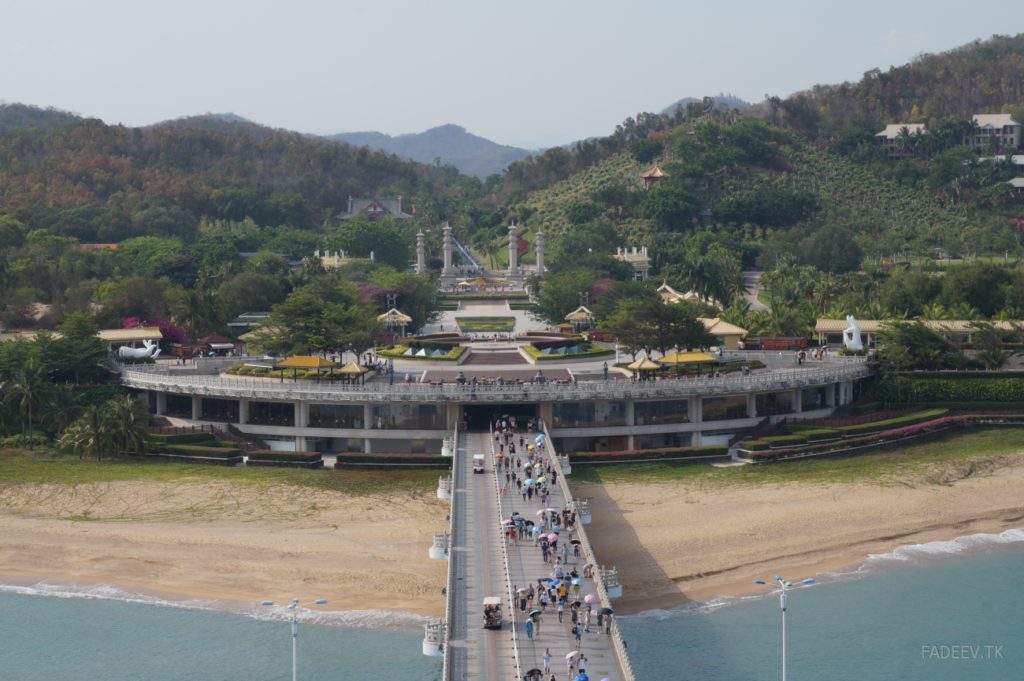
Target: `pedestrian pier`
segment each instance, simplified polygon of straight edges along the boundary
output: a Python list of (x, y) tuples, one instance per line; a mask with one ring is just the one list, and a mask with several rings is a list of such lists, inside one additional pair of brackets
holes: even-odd
[[(543, 506), (537, 497), (525, 502), (514, 486), (503, 495), (504, 472), (494, 454), (493, 436), (485, 432), (456, 432), (455, 437), (451, 488), (452, 510), (448, 541), (449, 579), (446, 622), (427, 625), (431, 648), (444, 656), (443, 681), (473, 678), (490, 681), (510, 681), (522, 678), (530, 669), (544, 670), (543, 657), (546, 648), (550, 651), (551, 671), (558, 679), (570, 679), (565, 656), (576, 649), (569, 608), (565, 608), (563, 622), (558, 622), (557, 607), (549, 604), (531, 641), (525, 632), (526, 613), (519, 611), (514, 589), (534, 585), (555, 570), (554, 555), (545, 563), (540, 547), (530, 539), (520, 540), (518, 546), (508, 544), (500, 523), (515, 513), (529, 520), (539, 520), (537, 512), (546, 507), (563, 509), (571, 495), (548, 437), (546, 454), (559, 478), (558, 485), (548, 485), (552, 498)], [(612, 617), (609, 633), (599, 631), (594, 616), (589, 632), (583, 632), (579, 652), (587, 658), (585, 672), (593, 680), (635, 681), (617, 625)], [(579, 600), (590, 594), (596, 597), (593, 609), (614, 608), (608, 592), (621, 593), (615, 570), (599, 570), (582, 521), (578, 516), (574, 538), (581, 540), (581, 558), (574, 558), (571, 546), (564, 570), (567, 574), (575, 567), (583, 580)], [(483, 598), (500, 596), (504, 620), (501, 630), (483, 629)], [(486, 462), (482, 475), (473, 472), (472, 456), (484, 453)], [(582, 578), (583, 568), (589, 562), (595, 569), (592, 578)], [(520, 429), (515, 438), (526, 434)]]

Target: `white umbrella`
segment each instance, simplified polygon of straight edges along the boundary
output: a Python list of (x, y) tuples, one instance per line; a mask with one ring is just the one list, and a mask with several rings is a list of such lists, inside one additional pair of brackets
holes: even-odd
[(573, 651), (566, 655), (566, 660), (571, 659), (576, 656), (580, 654), (580, 651)]

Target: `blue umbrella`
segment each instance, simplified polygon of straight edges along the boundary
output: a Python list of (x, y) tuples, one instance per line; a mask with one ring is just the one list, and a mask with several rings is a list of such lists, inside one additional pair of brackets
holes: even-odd
[(535, 442), (540, 443), (545, 437), (545, 435), (544, 434), (540, 434), (536, 437)]
[(535, 480), (531, 478), (532, 479), (528, 479), (523, 483), (528, 486), (533, 485), (535, 484)]
[(572, 584), (576, 585), (580, 585), (582, 584), (582, 580), (577, 578), (572, 580)]

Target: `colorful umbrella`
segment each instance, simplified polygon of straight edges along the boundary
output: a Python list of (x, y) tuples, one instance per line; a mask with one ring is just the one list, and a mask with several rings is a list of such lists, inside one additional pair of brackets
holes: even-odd
[(591, 604), (596, 602), (597, 601), (597, 597), (593, 594), (589, 594), (585, 596), (584, 601)]
[(582, 580), (577, 578), (578, 579), (573, 579), (572, 582), (573, 585), (580, 585), (582, 584)]

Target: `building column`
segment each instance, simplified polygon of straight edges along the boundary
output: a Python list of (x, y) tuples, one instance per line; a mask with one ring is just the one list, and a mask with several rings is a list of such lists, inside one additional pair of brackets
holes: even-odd
[(166, 413), (166, 402), (167, 394), (164, 392), (157, 392), (156, 395), (156, 415), (162, 415)]
[(306, 436), (300, 435), (295, 437), (295, 452), (303, 452), (307, 451)]
[(201, 420), (202, 414), (202, 400), (201, 396), (193, 395), (192, 398), (192, 420)]
[(702, 433), (699, 431), (695, 431), (692, 433), (691, 446), (695, 447), (702, 446)]
[(831, 408), (834, 408), (836, 405), (836, 383), (826, 385), (826, 405)]
[(756, 393), (749, 393), (747, 397), (747, 418), (757, 418), (756, 407)]
[[(364, 412), (364, 430), (370, 431), (373, 426), (372, 406), (368, 404), (364, 404), (363, 408)], [(363, 449), (364, 453), (369, 454), (371, 453), (371, 441), (369, 437), (365, 437), (363, 440)], [(371, 433), (367, 432), (367, 436)]]
[(547, 425), (549, 429), (554, 428), (552, 404), (550, 403), (542, 403), (539, 405), (538, 416)]
[(240, 397), (239, 400), (239, 425), (248, 423), (248, 398)]
[[(635, 400), (626, 400), (625, 420), (627, 426), (635, 426)], [(633, 450), (635, 442), (633, 433), (627, 436), (627, 449)]]
[(308, 426), (308, 411), (307, 407), (308, 403), (301, 400), (299, 400), (294, 403), (295, 415), (295, 427), (304, 428)]
[(802, 388), (795, 388), (793, 391), (793, 409), (795, 413), (802, 413)]
[(700, 395), (689, 399), (689, 417), (691, 423), (699, 423), (703, 422), (702, 415), (702, 401), (703, 399)]

